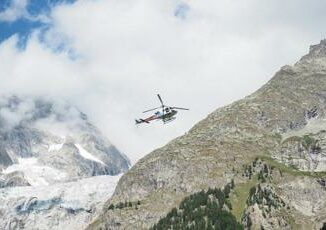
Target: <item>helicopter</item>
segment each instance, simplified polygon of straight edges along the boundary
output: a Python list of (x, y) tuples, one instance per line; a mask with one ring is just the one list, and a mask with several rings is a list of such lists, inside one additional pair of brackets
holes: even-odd
[[(186, 108), (185, 108), (170, 106), (168, 106), (164, 105), (163, 101), (160, 95), (158, 93), (157, 96), (161, 104), (161, 106), (151, 109), (145, 111), (142, 113), (146, 113), (151, 111), (158, 110), (151, 116), (144, 119), (135, 119), (135, 121), (137, 125), (143, 123), (149, 123), (154, 120), (162, 120), (164, 124), (171, 121), (175, 120), (176, 117), (174, 116), (179, 112), (176, 110), (190, 110)], [(162, 109), (162, 112), (161, 112), (157, 109)]]

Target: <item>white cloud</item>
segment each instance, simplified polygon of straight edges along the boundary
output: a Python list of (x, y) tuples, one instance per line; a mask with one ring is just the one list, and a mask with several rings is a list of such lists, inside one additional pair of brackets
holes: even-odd
[(20, 124), (21, 121), (25, 119), (29, 119), (32, 117), (34, 108), (34, 102), (31, 100), (26, 98), (24, 101), (18, 103), (12, 103), (8, 106), (8, 98), (4, 96), (0, 97), (0, 118), (1, 128), (5, 130), (8, 130)]
[(0, 21), (7, 22), (13, 22), (19, 19), (23, 18), (27, 19), (31, 21), (36, 21), (49, 22), (49, 18), (46, 15), (42, 14), (36, 15), (32, 15), (27, 11), (27, 7), (29, 3), (29, 0), (12, 0), (9, 6), (4, 10), (0, 12)]
[(27, 10), (26, 12), (26, 7), (28, 3), (28, 0), (12, 0), (12, 1), (9, 7), (0, 13), (0, 21), (6, 21), (11, 22), (16, 20), (22, 17), (24, 17), (28, 15)]
[[(120, 149), (124, 150), (132, 159), (136, 159), (158, 146), (162, 145), (172, 138), (182, 134), (199, 120), (218, 107), (249, 94), (265, 83), (280, 66), (293, 63), (308, 50), (308, 46), (325, 37), (326, 19), (324, 12), (326, 5), (323, 1), (292, 1), (285, 2), (280, 0), (265, 2), (254, 0), (245, 1), (227, 0), (180, 1), (176, 0), (101, 0), (95, 1), (85, 0), (69, 5), (62, 5), (55, 8), (51, 16), (53, 28), (44, 35), (46, 44), (40, 42), (36, 33), (30, 38), (25, 51), (18, 51), (15, 47), (15, 36), (0, 45), (0, 64), (1, 92), (32, 94), (43, 94), (65, 98), (82, 108), (90, 117)], [(133, 119), (144, 115), (140, 112), (158, 104), (155, 93), (160, 93), (167, 104), (192, 108), (189, 112), (181, 112), (174, 123), (163, 126), (159, 123), (135, 127)], [(189, 6), (185, 16), (175, 18), (175, 11), (181, 3)], [(52, 52), (53, 48), (63, 43), (67, 46), (66, 53)], [(78, 55), (77, 60), (71, 60), (68, 50), (74, 50)]]

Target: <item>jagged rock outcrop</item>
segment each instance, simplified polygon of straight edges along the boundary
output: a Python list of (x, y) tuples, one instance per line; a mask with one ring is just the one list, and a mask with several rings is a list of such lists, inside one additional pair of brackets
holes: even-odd
[[(285, 206), (289, 207), (287, 220), (274, 215), (257, 218), (257, 221), (270, 229), (281, 227), (292, 229), (319, 229), (326, 220), (326, 205), (324, 201), (324, 189), (316, 179), (322, 176), (322, 172), (316, 175), (315, 171), (324, 172), (324, 155), (326, 150), (323, 133), (326, 129), (326, 39), (319, 44), (311, 47), (309, 53), (293, 66), (285, 66), (280, 69), (271, 80), (255, 93), (243, 99), (217, 110), (196, 125), (186, 134), (172, 141), (165, 146), (152, 152), (137, 163), (120, 180), (112, 198), (107, 202), (107, 206), (112, 203), (141, 200), (141, 204), (138, 209), (118, 210), (110, 210), (104, 208), (103, 214), (90, 225), (87, 229), (147, 229), (155, 223), (170, 210), (178, 205), (183, 198), (192, 193), (211, 187), (222, 187), (233, 178), (237, 187), (242, 188), (251, 183), (255, 186), (260, 182), (242, 176), (244, 165), (250, 165), (258, 156), (266, 159), (276, 167), (277, 176), (268, 182), (273, 188), (271, 193), (285, 202)], [(316, 142), (307, 143), (301, 141), (311, 132)], [(261, 213), (260, 207), (253, 203), (252, 215)], [(318, 155), (311, 164), (307, 156), (312, 154)], [(288, 142), (291, 136), (298, 136), (297, 143)], [(318, 123), (318, 129), (309, 127), (313, 121)], [(302, 152), (300, 149), (306, 144), (306, 148)], [(247, 212), (244, 207), (241, 215)], [(304, 207), (308, 207), (311, 211), (307, 212)], [(278, 225), (268, 224), (277, 221)], [(316, 190), (308, 190), (309, 186)], [(289, 164), (296, 166), (290, 168)], [(291, 157), (296, 159), (291, 161)]]
[(289, 224), (285, 214), (287, 210), (285, 203), (276, 193), (273, 187), (267, 184), (259, 185), (251, 188), (247, 201), (247, 206), (243, 215), (242, 220), (246, 228), (251, 229), (291, 229), (291, 225)]
[(30, 185), (22, 172), (18, 171), (17, 171), (15, 172), (14, 172), (2, 175), (0, 173), (0, 188), (10, 187), (21, 186), (30, 186)]
[[(314, 133), (306, 132), (301, 135), (296, 136), (296, 135), (288, 137), (282, 141), (280, 149), (274, 154), (274, 158), (279, 160), (287, 165), (297, 168), (303, 171), (307, 171), (322, 172), (326, 171), (326, 154), (321, 150), (326, 148), (326, 130), (321, 130), (320, 132)], [(314, 120), (319, 123), (321, 121)], [(323, 126), (319, 126), (320, 129)], [(308, 127), (311, 123), (307, 125)]]

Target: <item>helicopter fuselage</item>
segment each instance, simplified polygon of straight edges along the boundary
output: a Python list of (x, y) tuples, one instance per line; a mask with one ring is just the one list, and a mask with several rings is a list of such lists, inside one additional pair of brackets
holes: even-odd
[(175, 118), (174, 116), (179, 112), (175, 110), (170, 110), (170, 111), (164, 114), (165, 115), (160, 115), (162, 116), (158, 118), (163, 120), (163, 122), (165, 122), (175, 119)]
[(165, 123), (173, 120), (176, 118), (174, 117), (178, 112), (178, 111), (171, 109), (169, 111), (163, 114), (162, 113), (158, 111), (153, 115), (145, 119), (142, 119), (136, 120), (136, 124), (145, 123), (149, 123), (150, 121), (157, 120), (162, 120), (164, 124)]
[(161, 106), (151, 109), (147, 110), (142, 113), (144, 113), (157, 110), (157, 109), (161, 108), (163, 110), (159, 111), (159, 110), (154, 113), (155, 114), (151, 116), (144, 119), (135, 119), (136, 124), (146, 123), (150, 123), (150, 121), (157, 120), (162, 120), (164, 124), (165, 123), (172, 121), (175, 119), (175, 115), (179, 112), (176, 110), (190, 110), (186, 108), (177, 107), (173, 106), (168, 106), (164, 105), (161, 97), (158, 93), (157, 95), (159, 100), (161, 104)]

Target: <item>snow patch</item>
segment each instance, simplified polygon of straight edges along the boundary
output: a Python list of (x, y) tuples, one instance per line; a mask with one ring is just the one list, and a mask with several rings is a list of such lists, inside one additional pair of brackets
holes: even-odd
[(66, 173), (60, 171), (60, 170), (39, 164), (37, 158), (32, 157), (30, 158), (18, 158), (18, 163), (10, 166), (3, 170), (2, 171), (3, 174), (8, 174), (13, 172), (20, 171), (24, 173), (24, 176), (31, 186), (49, 185), (50, 183), (62, 180), (62, 179), (66, 178)]
[(86, 159), (98, 162), (104, 165), (105, 165), (105, 163), (94, 156), (86, 150), (79, 144), (75, 144), (75, 145), (78, 149), (79, 150), (79, 154)]
[(55, 144), (49, 145), (48, 150), (50, 152), (54, 151), (58, 151), (62, 148), (63, 144), (64, 143), (60, 144)]

